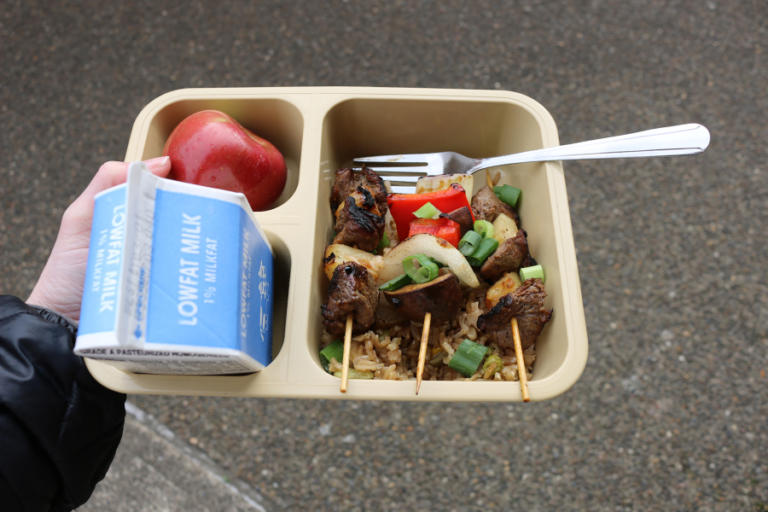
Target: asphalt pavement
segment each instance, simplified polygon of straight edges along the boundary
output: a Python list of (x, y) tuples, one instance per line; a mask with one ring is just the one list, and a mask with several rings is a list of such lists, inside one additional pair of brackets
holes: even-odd
[(46, 259), (62, 213), (104, 160), (123, 158), (133, 120), (144, 105), (166, 91), (188, 87), (357, 85), (512, 90), (531, 96), (547, 108), (556, 121), (562, 143), (687, 122), (700, 122), (712, 131), (711, 147), (702, 155), (661, 159), (567, 162), (565, 170), (589, 339), (589, 359), (582, 377), (568, 392), (550, 401), (525, 404), (441, 403), (133, 396), (124, 439), (112, 469), (83, 510), (659, 510), (768, 511), (768, 247), (765, 227), (768, 222), (768, 88), (768, 3), (761, 1), (526, 1), (236, 2), (51, 2), (5, 0), (0, 11), (0, 292), (27, 297)]

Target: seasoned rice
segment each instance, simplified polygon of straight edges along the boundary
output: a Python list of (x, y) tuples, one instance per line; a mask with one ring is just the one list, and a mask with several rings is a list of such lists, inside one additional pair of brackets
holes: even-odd
[[(496, 344), (488, 342), (487, 336), (481, 334), (477, 327), (477, 319), (483, 312), (480, 305), (481, 295), (476, 293), (471, 296), (454, 320), (449, 323), (432, 327), (429, 334), (430, 338), (423, 378), (427, 380), (474, 380), (483, 379), (483, 370), (482, 365), (475, 374), (467, 379), (447, 365), (458, 346), (465, 338), (489, 347), (489, 354), (498, 354), (502, 360), (504, 366), (486, 379), (490, 380), (519, 381), (517, 361), (513, 350), (500, 348)], [(352, 338), (350, 350), (350, 366), (356, 370), (372, 372), (375, 379), (399, 380), (415, 378), (422, 328), (422, 324), (410, 323), (376, 331), (370, 330)], [(530, 380), (536, 356), (535, 344), (524, 351), (525, 366)], [(333, 359), (328, 366), (332, 373), (342, 369), (341, 361)], [(321, 340), (322, 348), (331, 343), (335, 338), (324, 331)]]

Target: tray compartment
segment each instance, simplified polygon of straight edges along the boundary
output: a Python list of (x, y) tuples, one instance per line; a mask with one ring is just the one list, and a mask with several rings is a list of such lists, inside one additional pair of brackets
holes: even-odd
[(152, 114), (144, 140), (140, 142), (142, 149), (138, 158), (147, 159), (161, 155), (165, 142), (172, 131), (186, 116), (199, 111), (212, 109), (221, 111), (229, 115), (256, 134), (272, 142), (285, 157), (287, 172), (286, 185), (272, 209), (279, 207), (291, 197), (298, 187), (300, 159), (302, 144), (304, 120), (300, 110), (291, 102), (277, 98), (201, 98), (180, 99), (168, 103)]
[(273, 251), (274, 256), (273, 277), (273, 316), (272, 339), (272, 358), (274, 362), (284, 345), (287, 319), (288, 294), (291, 272), (291, 253), (286, 243), (278, 234), (271, 230), (265, 229), (265, 233)]
[[(473, 157), (494, 156), (543, 147), (547, 133), (541, 121), (527, 105), (504, 101), (430, 98), (360, 98), (345, 100), (332, 107), (324, 119), (321, 146), (321, 173), (330, 178), (321, 182), (317, 223), (326, 243), (333, 238), (333, 217), (327, 205), (334, 169), (351, 164), (353, 157), (375, 154), (416, 153), (451, 149)], [(568, 354), (568, 341), (564, 310), (566, 299), (559, 274), (562, 262), (557, 248), (561, 219), (556, 217), (551, 189), (558, 178), (559, 165), (528, 163), (490, 171), (494, 176), (501, 175), (500, 183), (508, 183), (524, 190), (520, 210), (523, 228), (527, 231), (532, 254), (546, 269), (547, 306), (556, 311), (537, 342), (537, 358), (531, 383), (551, 377), (561, 368)], [(319, 312), (323, 293), (313, 295), (317, 329), (310, 332), (310, 347), (319, 348), (322, 325)], [(480, 383), (470, 382), (430, 381), (429, 386), (472, 386)], [(485, 171), (475, 174), (475, 193), (485, 185)], [(321, 262), (325, 244), (315, 244), (315, 261)], [(327, 290), (327, 279), (320, 273), (317, 290)], [(514, 386), (518, 383), (498, 383)], [(319, 357), (314, 357), (315, 362), (319, 365)]]
[(443, 151), (448, 148), (471, 157), (485, 157), (542, 147), (542, 133), (537, 120), (530, 111), (522, 106), (504, 101), (428, 98), (361, 98), (342, 101), (329, 110), (323, 125), (322, 160), (333, 167), (347, 163), (354, 157), (380, 154)]

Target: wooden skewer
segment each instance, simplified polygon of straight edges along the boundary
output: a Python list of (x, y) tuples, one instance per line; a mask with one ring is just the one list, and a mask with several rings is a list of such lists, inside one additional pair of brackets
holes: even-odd
[(418, 360), (416, 381), (417, 379), (416, 387), (416, 395), (418, 395), (420, 389), (425, 362), (426, 353), (428, 344), (429, 333), (431, 321), (431, 312), (426, 312), (425, 314)]
[(340, 390), (343, 394), (347, 391), (347, 387), (349, 367), (350, 352), (353, 322), (353, 314), (349, 313), (346, 319), (344, 340), (343, 351), (342, 372)]
[(530, 400), (527, 383), (527, 375), (523, 357), (523, 353), (518, 324), (517, 320), (514, 316), (511, 320), (511, 326), (518, 369), (519, 380), (521, 388), (522, 396), (524, 402), (529, 402)]

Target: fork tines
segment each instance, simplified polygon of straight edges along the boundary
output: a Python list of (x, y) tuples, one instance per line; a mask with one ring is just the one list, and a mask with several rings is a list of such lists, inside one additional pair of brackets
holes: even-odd
[[(413, 193), (415, 185), (420, 178), (427, 175), (427, 165), (413, 166), (374, 166), (366, 165), (367, 168), (379, 174), (382, 179), (390, 183), (394, 192), (397, 186), (399, 193)], [(353, 170), (358, 171), (362, 169), (361, 167), (353, 167)], [(398, 185), (405, 185), (399, 188)]]
[[(362, 165), (379, 174), (381, 178), (389, 183), (392, 191), (396, 193), (413, 193), (418, 179), (429, 174), (429, 163), (425, 157), (429, 154), (401, 154), (399, 155), (384, 155), (354, 158), (353, 163), (357, 165)], [(362, 167), (353, 167), (354, 170), (361, 170)]]

